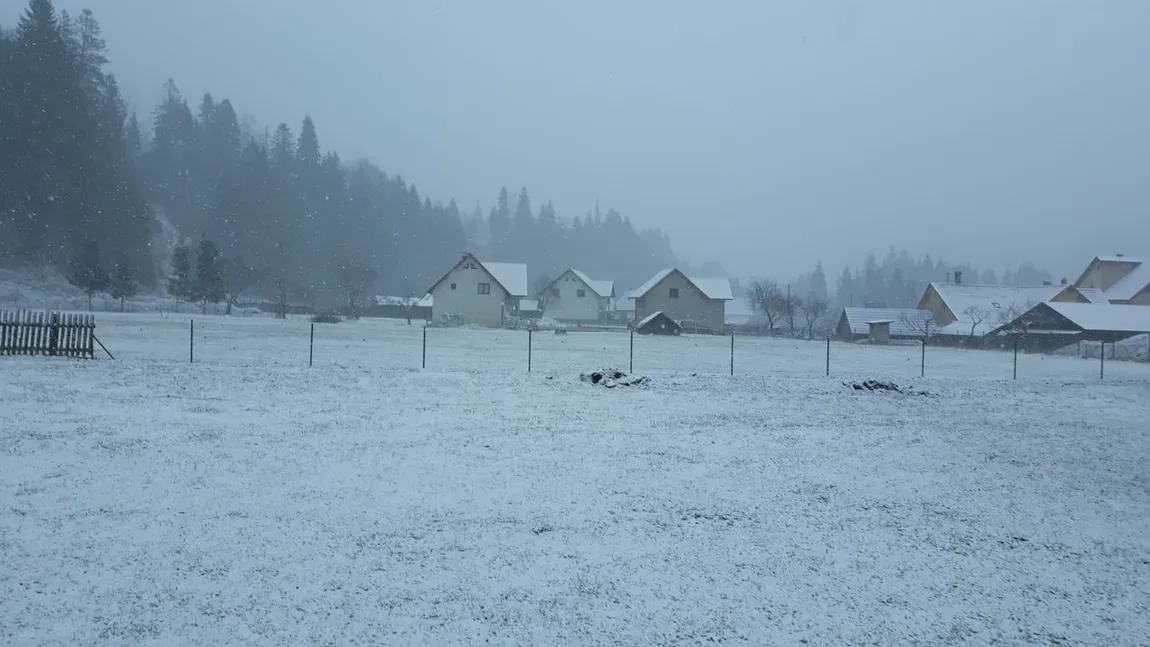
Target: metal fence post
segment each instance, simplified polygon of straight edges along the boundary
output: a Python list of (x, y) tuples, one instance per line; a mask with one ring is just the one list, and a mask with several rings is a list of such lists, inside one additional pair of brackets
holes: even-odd
[(730, 341), (730, 375), (734, 376), (734, 354), (735, 338), (734, 334), (731, 334)]
[(634, 331), (633, 328), (630, 332), (630, 339), (629, 362), (629, 373), (633, 373), (633, 361), (634, 339)]
[(424, 325), (423, 329), (422, 342), (422, 368), (426, 370), (427, 344), (427, 325)]
[(828, 334), (826, 341), (826, 376), (830, 376), (830, 350), (831, 342)]
[(1105, 357), (1105, 341), (1100, 342), (1100, 379), (1104, 379)]
[(527, 366), (527, 370), (530, 374), (532, 363), (532, 329), (528, 327), (528, 347)]
[(925, 377), (925, 359), (926, 339), (925, 335), (922, 342), (921, 356), (920, 371), (920, 377)]
[(189, 341), (189, 362), (192, 363), (194, 362), (194, 319), (190, 320)]
[(1013, 379), (1017, 380), (1018, 354), (1018, 349), (1019, 343), (1017, 339), (1014, 342), (1013, 367)]
[(315, 324), (311, 322), (309, 341), (309, 367), (313, 366), (314, 350), (314, 338)]

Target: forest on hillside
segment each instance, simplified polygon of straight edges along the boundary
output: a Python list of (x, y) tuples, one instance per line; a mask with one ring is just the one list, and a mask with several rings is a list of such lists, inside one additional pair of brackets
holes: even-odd
[(128, 113), (114, 75), (108, 71), (107, 49), (95, 16), (86, 9), (78, 18), (56, 10), (50, 0), (31, 0), (17, 26), (0, 34), (0, 265), (54, 266), (78, 283), (108, 289), (116, 275), (146, 288), (167, 288), (172, 276), (171, 255), (177, 244), (191, 247), (194, 259), (204, 240), (221, 268), (230, 268), (227, 291), (284, 295), (305, 303), (343, 303), (349, 290), (396, 294), (421, 293), (466, 250), (492, 260), (527, 262), (532, 276), (554, 275), (569, 265), (626, 284), (638, 284), (660, 268), (676, 264), (668, 236), (659, 230), (635, 228), (629, 218), (611, 209), (565, 218), (549, 200), (534, 201), (527, 190), (493, 190), (495, 205), (485, 213), (477, 206), (464, 213), (454, 200), (436, 201), (400, 176), (387, 173), (367, 159), (343, 160), (336, 151), (322, 149), (316, 123), (305, 115), (296, 131), (285, 122), (264, 133), (242, 127), (235, 106), (206, 92), (193, 106), (171, 79), (163, 87), (153, 113), (144, 117)]

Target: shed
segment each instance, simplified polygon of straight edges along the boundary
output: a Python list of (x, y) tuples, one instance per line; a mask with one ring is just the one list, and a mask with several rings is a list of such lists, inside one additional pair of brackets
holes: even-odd
[(860, 339), (871, 334), (870, 322), (890, 320), (889, 335), (891, 339), (920, 339), (928, 328), (933, 332), (932, 316), (930, 311), (905, 308), (867, 308), (845, 307), (840, 315), (835, 334), (844, 339)]
[(885, 344), (889, 343), (891, 336), (891, 325), (895, 321), (887, 319), (888, 320), (878, 320), (868, 321), (869, 333), (870, 340), (874, 343), (879, 344)]
[(676, 335), (680, 335), (682, 331), (682, 326), (660, 310), (649, 315), (635, 324), (635, 331), (641, 334)]

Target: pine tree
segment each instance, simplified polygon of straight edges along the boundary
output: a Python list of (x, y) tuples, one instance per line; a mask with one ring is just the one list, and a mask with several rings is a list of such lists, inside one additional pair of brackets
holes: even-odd
[(117, 261), (114, 274), (109, 284), (109, 294), (120, 301), (120, 312), (124, 311), (125, 299), (133, 297), (139, 293), (139, 287), (135, 279), (130, 259), (127, 254), (122, 254)]
[(171, 260), (171, 272), (167, 288), (170, 295), (177, 298), (190, 301), (194, 300), (195, 292), (189, 248), (186, 244), (181, 243), (174, 248)]
[(221, 271), (219, 248), (210, 240), (205, 238), (200, 241), (198, 248), (195, 279), (193, 285), (193, 294), (196, 300), (202, 301), (203, 308), (202, 312), (206, 314), (206, 307), (209, 302), (217, 304), (224, 300), (226, 295), (223, 278)]
[(99, 245), (95, 241), (89, 240), (82, 244), (81, 251), (73, 259), (70, 265), (67, 278), (70, 283), (84, 291), (88, 298), (88, 309), (92, 310), (92, 301), (94, 294), (108, 289), (110, 281), (108, 274), (102, 263)]

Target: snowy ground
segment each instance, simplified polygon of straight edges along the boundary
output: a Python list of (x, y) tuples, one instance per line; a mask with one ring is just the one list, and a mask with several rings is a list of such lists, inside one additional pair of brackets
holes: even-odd
[[(578, 371), (626, 363), (628, 335), (607, 333), (535, 334), (532, 374), (526, 374), (526, 332), (430, 329), (427, 371), (419, 370), (422, 329), (399, 322), (366, 321), (317, 326), (315, 368), (307, 368), (307, 320), (197, 317), (196, 364), (187, 364), (187, 318), (142, 314), (98, 317), (97, 333), (117, 362), (0, 357), (0, 644), (301, 645), (511, 644), (516, 645), (874, 644), (1139, 645), (1150, 637), (1150, 366), (1110, 363), (1100, 382), (1097, 361), (1020, 355), (1020, 380), (1011, 381), (1009, 353), (928, 349), (927, 379), (919, 380), (917, 348), (832, 345), (832, 379), (824, 378), (824, 344), (738, 338), (735, 377), (728, 376), (728, 338), (636, 338), (635, 368), (654, 377), (651, 387), (608, 390), (578, 382)], [(932, 392), (931, 396), (860, 393), (843, 386), (845, 376), (886, 377)]]

